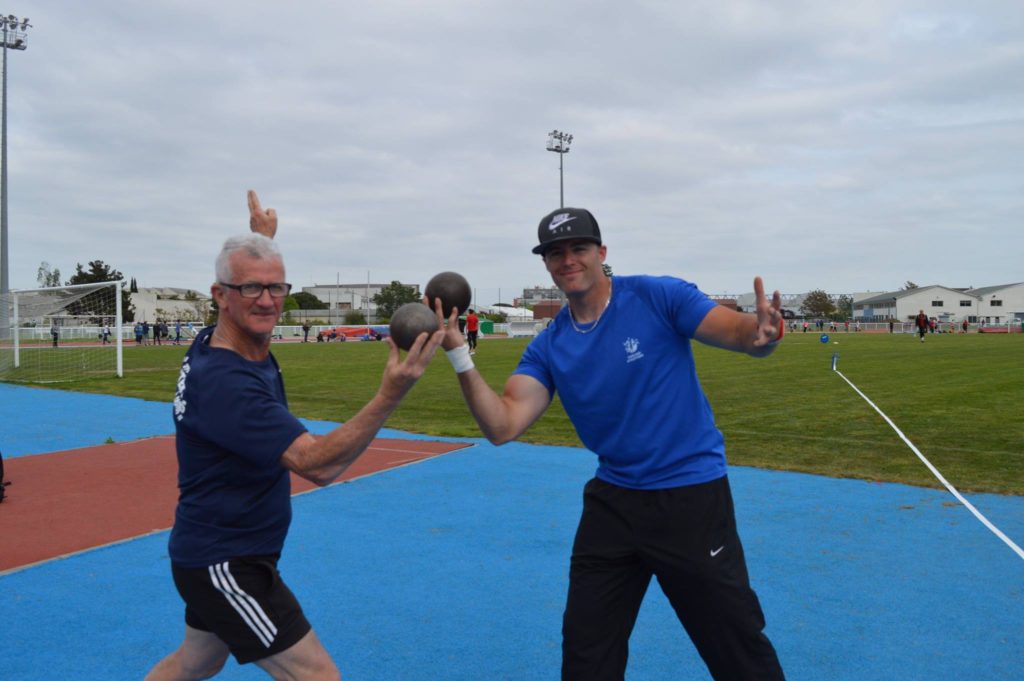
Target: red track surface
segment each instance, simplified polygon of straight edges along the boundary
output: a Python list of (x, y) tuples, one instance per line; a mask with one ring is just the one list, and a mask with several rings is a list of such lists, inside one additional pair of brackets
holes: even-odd
[[(5, 478), (13, 483), (7, 489), (8, 497), (0, 506), (0, 572), (169, 528), (172, 524), (177, 497), (177, 466), (173, 435), (142, 440), (15, 458), (5, 461)], [(413, 440), (377, 439), (338, 481), (349, 480), (453, 451), (470, 445)], [(313, 484), (292, 474), (292, 495), (316, 488)]]

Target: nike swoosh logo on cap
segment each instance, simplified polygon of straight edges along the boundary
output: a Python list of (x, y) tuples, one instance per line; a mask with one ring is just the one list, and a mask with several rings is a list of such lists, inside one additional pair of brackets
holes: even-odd
[(553, 217), (551, 222), (549, 225), (549, 231), (555, 231), (558, 227), (567, 222), (577, 219), (576, 216), (572, 216), (567, 213), (565, 214), (560, 214)]

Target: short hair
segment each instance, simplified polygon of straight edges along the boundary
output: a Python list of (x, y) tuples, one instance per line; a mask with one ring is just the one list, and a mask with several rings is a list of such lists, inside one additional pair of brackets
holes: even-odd
[(255, 233), (248, 234), (232, 237), (226, 240), (215, 262), (215, 273), (217, 281), (233, 284), (230, 257), (237, 252), (243, 252), (251, 258), (259, 260), (283, 260), (282, 254), (277, 244), (271, 239), (261, 234)]

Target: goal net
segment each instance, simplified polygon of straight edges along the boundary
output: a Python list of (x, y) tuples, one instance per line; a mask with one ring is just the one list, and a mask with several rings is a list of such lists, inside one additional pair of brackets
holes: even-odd
[(92, 377), (123, 376), (121, 281), (25, 290), (15, 290), (0, 295), (0, 381), (43, 383), (74, 381)]

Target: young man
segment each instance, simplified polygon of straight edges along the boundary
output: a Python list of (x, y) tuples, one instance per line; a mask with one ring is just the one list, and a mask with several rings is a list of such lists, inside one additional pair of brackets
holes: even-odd
[(479, 318), (473, 309), (468, 309), (466, 320), (466, 336), (470, 355), (474, 355), (477, 345), (479, 329)]
[(924, 342), (925, 335), (928, 334), (930, 322), (928, 317), (922, 309), (916, 317), (915, 320), (915, 324), (918, 330), (920, 342)]
[(332, 483), (365, 450), (393, 410), (422, 374), (442, 339), (443, 331), (419, 336), (402, 362), (397, 347), (392, 345), (379, 391), (358, 413), (327, 435), (315, 439), (288, 410), (280, 369), (270, 351), (271, 336), (289, 290), (282, 256), (272, 239), (277, 227), (276, 212), (262, 210), (255, 193), (249, 192), (252, 234), (228, 239), (216, 261), (216, 281), (210, 289), (220, 311), (217, 325), (201, 330), (184, 358), (174, 403), (180, 496), (169, 544), (174, 582), (185, 603), (185, 638), (180, 647), (150, 670), (147, 680), (210, 678), (222, 668), (230, 652), (241, 663), (254, 662), (276, 679), (339, 680), (337, 668), (311, 628), (294, 596), (276, 569), (291, 518), (289, 470), (321, 486)]
[[(652, 576), (656, 578), (715, 679), (780, 679), (784, 677), (773, 646), (762, 632), (765, 622), (756, 594), (750, 587), (743, 551), (736, 527), (726, 467), (724, 441), (696, 375), (690, 340), (759, 357), (770, 355), (783, 335), (780, 293), (766, 301), (761, 278), (755, 278), (756, 314), (742, 314), (716, 304), (690, 283), (670, 277), (605, 276), (602, 266), (607, 254), (596, 219), (586, 210), (564, 207), (543, 218), (538, 229), (539, 245), (534, 248), (569, 304), (529, 346), (498, 396), (476, 371), (451, 318), (443, 344), (457, 373), (463, 394), (484, 435), (495, 445), (515, 439), (543, 414), (557, 391), (584, 445), (598, 455), (598, 473), (584, 488), (583, 509), (572, 552), (567, 603), (564, 615), (562, 678), (583, 681), (622, 680), (625, 674), (630, 633)], [(441, 319), (440, 301), (431, 301)]]

